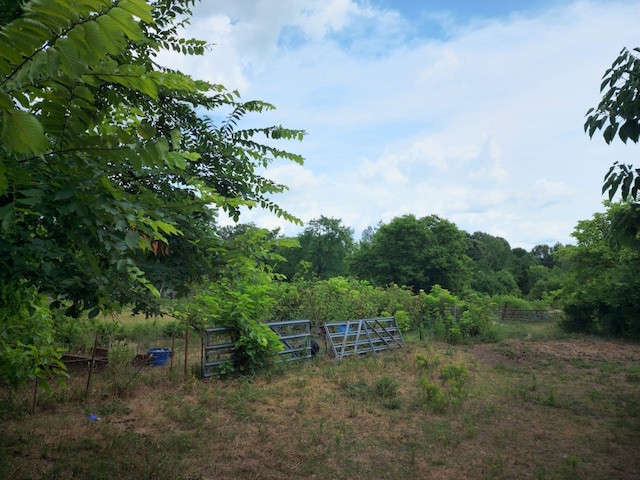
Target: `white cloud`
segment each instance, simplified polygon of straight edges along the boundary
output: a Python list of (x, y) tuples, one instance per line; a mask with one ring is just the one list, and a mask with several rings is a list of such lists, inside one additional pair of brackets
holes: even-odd
[[(589, 140), (582, 130), (585, 111), (598, 102), (600, 78), (623, 46), (636, 47), (640, 6), (622, 2), (577, 2), (526, 16), (522, 15), (449, 27), (448, 39), (437, 40), (412, 31), (411, 41), (406, 40), (412, 19), (349, 0), (288, 0), (274, 1), (222, 0), (198, 5), (190, 34), (217, 43), (206, 59), (166, 59), (193, 75), (241, 89), (244, 98), (259, 98), (275, 104), (279, 109), (263, 116), (264, 125), (274, 123), (307, 130), (309, 134), (302, 144), (281, 145), (306, 156), (305, 167), (276, 165), (268, 174), (291, 188), (276, 201), (306, 222), (321, 215), (337, 217), (357, 231), (406, 213), (421, 215), (438, 214), (470, 232), (478, 230), (505, 237), (513, 246), (531, 247), (537, 243), (568, 242), (575, 223), (601, 209), (600, 183), (612, 158), (632, 162), (637, 146), (606, 146), (601, 139)], [(245, 220), (270, 226), (280, 221), (253, 210)], [(291, 30), (300, 37), (282, 45), (283, 35)]]

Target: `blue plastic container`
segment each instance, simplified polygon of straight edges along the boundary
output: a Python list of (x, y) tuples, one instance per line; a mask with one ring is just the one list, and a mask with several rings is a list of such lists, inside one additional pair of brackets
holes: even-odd
[[(345, 333), (347, 330), (347, 323), (341, 323), (343, 324), (338, 324), (337, 328), (337, 332), (340, 333)], [(348, 333), (353, 333), (355, 330), (354, 325), (349, 325), (349, 328)]]
[(151, 357), (150, 361), (153, 366), (165, 366), (169, 358), (171, 350), (167, 348), (151, 348), (146, 351)]

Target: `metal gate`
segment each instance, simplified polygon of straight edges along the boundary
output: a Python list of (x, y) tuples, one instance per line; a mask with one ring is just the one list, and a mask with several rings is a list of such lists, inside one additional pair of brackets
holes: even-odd
[[(225, 327), (212, 327), (204, 330), (202, 341), (202, 369), (204, 379), (220, 374), (220, 368), (233, 358), (235, 342), (232, 336), (232, 329)], [(290, 361), (306, 359), (310, 359), (312, 355), (311, 348), (311, 333), (309, 320), (295, 320), (266, 323), (277, 334), (285, 349), (279, 352), (279, 361)]]
[(325, 335), (329, 343), (329, 354), (335, 358), (340, 359), (346, 356), (380, 351), (395, 348), (401, 348), (405, 346), (405, 341), (395, 319), (396, 318), (381, 318), (363, 319), (351, 321), (327, 323), (323, 324)]

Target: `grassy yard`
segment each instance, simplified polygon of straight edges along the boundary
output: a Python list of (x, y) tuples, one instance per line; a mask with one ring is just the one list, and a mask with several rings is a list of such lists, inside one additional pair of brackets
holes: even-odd
[[(86, 400), (86, 375), (76, 375), (68, 381), (69, 388), (39, 393), (36, 414), (31, 414), (32, 387), (14, 396), (0, 391), (0, 478), (5, 479), (360, 479), (640, 479), (640, 345), (562, 335), (553, 324), (500, 324), (500, 341), (489, 345), (457, 346), (409, 338), (405, 349), (335, 361), (322, 355), (309, 362), (281, 365), (253, 377), (205, 381), (185, 377), (179, 369), (120, 367), (95, 374)], [(100, 420), (88, 420), (93, 412)]]

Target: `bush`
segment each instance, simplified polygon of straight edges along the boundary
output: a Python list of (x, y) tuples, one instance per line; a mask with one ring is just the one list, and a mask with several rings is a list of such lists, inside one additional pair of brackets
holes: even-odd
[(116, 341), (124, 340), (126, 337), (125, 327), (117, 321), (113, 320), (94, 320), (93, 326), (97, 332), (100, 345), (109, 345)]
[(410, 318), (408, 312), (403, 310), (399, 310), (395, 312), (394, 317), (396, 321), (398, 327), (401, 332), (405, 333), (409, 331), (411, 324)]
[(235, 344), (234, 351), (234, 363), (236, 368), (242, 373), (254, 373), (256, 369), (263, 368), (269, 365), (279, 351), (283, 350), (284, 347), (277, 334), (270, 329), (268, 325), (256, 321), (247, 320), (237, 323), (238, 328), (237, 333), (239, 337)]
[[(466, 368), (462, 365), (447, 364), (441, 367), (439, 376), (431, 378), (425, 375), (419, 376), (419, 387), (421, 402), (424, 408), (430, 409), (437, 413), (442, 413), (450, 406), (455, 406), (460, 404), (466, 395), (464, 387), (468, 376)], [(442, 381), (442, 385), (438, 383), (438, 377)]]
[(441, 413), (445, 411), (449, 403), (444, 391), (439, 385), (432, 381), (427, 377), (419, 377), (419, 384), (422, 404), (425, 409), (430, 409), (437, 413)]
[(502, 309), (505, 305), (511, 309), (521, 309), (528, 310), (532, 309), (531, 304), (526, 300), (517, 296), (513, 295), (496, 295), (492, 297), (492, 302), (495, 308)]
[(63, 350), (54, 346), (54, 337), (53, 320), (44, 298), (33, 288), (20, 281), (0, 284), (0, 376), (11, 389), (15, 390), (29, 381), (36, 379), (40, 381), (46, 386), (45, 380), (52, 375), (66, 375), (66, 369), (60, 359)]
[(374, 383), (373, 392), (378, 396), (386, 399), (390, 399), (396, 397), (399, 389), (399, 385), (397, 381), (393, 378), (388, 375), (384, 375)]
[(53, 323), (53, 333), (55, 342), (59, 345), (68, 349), (84, 349), (89, 348), (93, 345), (95, 332), (94, 333), (90, 323), (85, 320), (70, 317), (65, 315), (61, 309), (52, 309), (51, 312)]
[(187, 327), (187, 323), (175, 320), (164, 325), (162, 329), (162, 336), (166, 338), (173, 338), (171, 337), (179, 338), (183, 338), (185, 335), (185, 330)]
[(110, 346), (108, 354), (107, 377), (109, 390), (114, 394), (121, 397), (131, 393), (138, 387), (133, 384), (130, 369), (132, 362), (136, 355), (136, 348), (121, 341), (115, 341)]
[(471, 306), (469, 309), (462, 312), (460, 320), (460, 327), (464, 338), (478, 338), (483, 341), (495, 341), (497, 334), (495, 328), (492, 323), (491, 314), (486, 307), (476, 306)]

